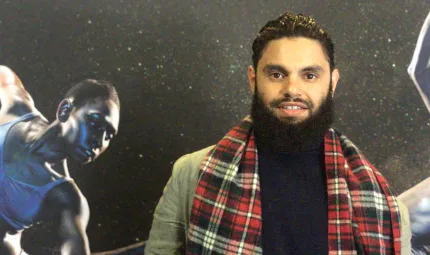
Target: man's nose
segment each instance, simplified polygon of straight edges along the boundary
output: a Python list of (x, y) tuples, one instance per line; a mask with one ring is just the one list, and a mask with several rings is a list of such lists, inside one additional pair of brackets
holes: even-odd
[(98, 149), (101, 148), (102, 144), (103, 143), (99, 140), (95, 140), (93, 143), (93, 147), (94, 149)]
[(301, 95), (300, 88), (300, 78), (299, 76), (294, 74), (290, 74), (284, 81), (281, 92), (284, 95), (289, 95), (292, 97), (296, 97)]
[(103, 132), (103, 133), (95, 135), (93, 138), (93, 147), (94, 149), (98, 149), (102, 147), (103, 143), (104, 133), (106, 132)]

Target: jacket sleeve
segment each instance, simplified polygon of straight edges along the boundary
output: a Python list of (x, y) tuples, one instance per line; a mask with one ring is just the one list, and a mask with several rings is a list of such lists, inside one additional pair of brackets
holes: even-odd
[(163, 194), (155, 210), (152, 226), (148, 239), (145, 246), (145, 255), (162, 255), (185, 254), (186, 235), (188, 228), (189, 218), (198, 177), (200, 165), (204, 157), (212, 147), (209, 147), (202, 150), (189, 154), (183, 156), (175, 162), (171, 176), (163, 191)]
[(412, 254), (411, 240), (412, 236), (410, 223), (409, 214), (408, 210), (405, 204), (398, 199), (399, 200), (397, 200), (400, 212), (401, 222), (401, 255), (408, 255)]
[(180, 172), (181, 162), (178, 160), (174, 165), (172, 175), (169, 180), (164, 189), (163, 194), (157, 206), (154, 213), (152, 225), (145, 249), (145, 254), (149, 255), (156, 254), (181, 254), (180, 249), (185, 245), (185, 227), (184, 216), (181, 207), (181, 193), (179, 190), (178, 172)]

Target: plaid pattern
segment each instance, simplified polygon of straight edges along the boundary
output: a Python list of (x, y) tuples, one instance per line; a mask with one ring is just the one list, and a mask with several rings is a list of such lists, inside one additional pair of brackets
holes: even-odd
[[(262, 254), (261, 236), (262, 222), (257, 150), (252, 130), (252, 121), (248, 117), (240, 124), (232, 128), (226, 135), (207, 155), (201, 165), (199, 178), (192, 207), (187, 242), (187, 255), (224, 254)], [(400, 254), (400, 215), (395, 198), (391, 193), (385, 179), (346, 137), (331, 128), (325, 136), (325, 158), (328, 198), (328, 235), (329, 255), (375, 254)]]
[(325, 159), (328, 199), (328, 221), (329, 227), (328, 231), (329, 255), (367, 254), (371, 255), (390, 254), (400, 254), (401, 247), (400, 230), (400, 214), (397, 203), (386, 180), (364, 156), (352, 142), (335, 130), (330, 129), (325, 136)]

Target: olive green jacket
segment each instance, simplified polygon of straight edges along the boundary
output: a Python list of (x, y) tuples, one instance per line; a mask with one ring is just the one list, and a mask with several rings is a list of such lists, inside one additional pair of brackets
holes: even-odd
[[(206, 154), (214, 147), (211, 146), (199, 151), (189, 154), (183, 156), (177, 160), (173, 167), (173, 172), (171, 177), (164, 189), (163, 194), (155, 210), (153, 222), (148, 241), (146, 243), (145, 254), (150, 255), (161, 255), (184, 254), (183, 249), (185, 245), (188, 228), (189, 220), (199, 173), (200, 165)], [(402, 246), (401, 255), (407, 255), (411, 254), (411, 235), (409, 217), (407, 207), (397, 199), (400, 208), (401, 218), (401, 242)]]

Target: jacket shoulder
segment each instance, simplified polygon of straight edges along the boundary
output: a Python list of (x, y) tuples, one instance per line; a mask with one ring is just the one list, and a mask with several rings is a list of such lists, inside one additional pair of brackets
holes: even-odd
[(178, 159), (175, 163), (173, 167), (172, 178), (177, 179), (182, 183), (189, 182), (191, 178), (196, 181), (197, 181), (200, 166), (205, 157), (214, 146), (214, 144), (203, 149), (184, 155)]
[(184, 207), (185, 211), (183, 213), (184, 221), (188, 222), (192, 207), (195, 191), (198, 181), (200, 166), (205, 157), (214, 146), (214, 145), (202, 149), (194, 152), (183, 156), (178, 159), (173, 166), (173, 170), (171, 178), (172, 185), (176, 187), (176, 190), (180, 193), (179, 198), (180, 202)]

